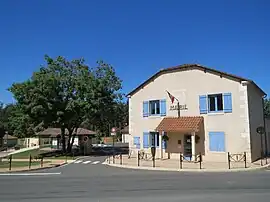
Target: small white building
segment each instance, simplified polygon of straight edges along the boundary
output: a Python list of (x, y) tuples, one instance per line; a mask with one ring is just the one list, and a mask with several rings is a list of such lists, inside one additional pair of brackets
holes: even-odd
[[(179, 153), (186, 155), (195, 155), (201, 153), (204, 161), (227, 161), (227, 156), (228, 152), (235, 154), (246, 152), (248, 161), (254, 161), (261, 157), (261, 137), (256, 133), (257, 126), (264, 126), (263, 113), (263, 98), (265, 94), (253, 81), (227, 73), (219, 71), (195, 64), (187, 64), (162, 70), (158, 72), (135, 89), (129, 93), (129, 133), (131, 137), (129, 143), (131, 150), (144, 150), (150, 153), (150, 147), (155, 146), (157, 150), (156, 154), (157, 158), (163, 158), (170, 153), (170, 158), (179, 158)], [(167, 135), (169, 139), (167, 142), (163, 140), (162, 135)], [(267, 131), (268, 136), (262, 139), (269, 141), (270, 137), (270, 133)], [(180, 116), (178, 119), (178, 102), (180, 107)]]

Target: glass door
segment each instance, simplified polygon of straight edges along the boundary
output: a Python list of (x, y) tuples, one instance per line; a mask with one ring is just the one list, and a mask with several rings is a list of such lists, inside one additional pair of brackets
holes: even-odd
[(192, 150), (191, 139), (191, 135), (187, 134), (185, 134), (184, 137), (184, 145), (183, 143), (184, 151), (184, 156), (187, 157), (191, 157), (192, 155)]

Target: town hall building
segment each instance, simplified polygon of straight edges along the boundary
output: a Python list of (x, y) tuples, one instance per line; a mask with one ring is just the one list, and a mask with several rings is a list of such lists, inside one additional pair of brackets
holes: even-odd
[[(179, 158), (180, 153), (187, 156), (194, 156), (201, 153), (204, 161), (227, 161), (227, 153), (240, 153), (247, 152), (247, 161), (252, 162), (261, 157), (261, 137), (256, 131), (257, 127), (265, 125), (263, 113), (263, 99), (266, 94), (251, 80), (240, 77), (196, 64), (186, 64), (161, 70), (154, 75), (128, 94), (129, 102), (129, 135), (130, 133), (129, 144), (131, 150), (143, 150), (150, 153), (150, 147), (156, 146), (156, 158), (165, 158), (169, 155), (172, 158)], [(269, 143), (269, 136), (262, 138)], [(167, 142), (162, 136), (168, 136)]]

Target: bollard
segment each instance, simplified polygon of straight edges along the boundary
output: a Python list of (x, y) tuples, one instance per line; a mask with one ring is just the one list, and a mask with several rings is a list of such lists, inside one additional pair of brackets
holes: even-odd
[(153, 167), (155, 167), (155, 156), (152, 157), (153, 163)]
[(122, 154), (120, 154), (120, 165), (122, 165)]
[(180, 158), (179, 156), (180, 164), (180, 169), (182, 169), (182, 161), (183, 163), (182, 157), (182, 153), (180, 151)]
[(199, 154), (199, 159), (200, 169), (202, 169), (202, 156), (200, 152)]
[(247, 159), (246, 156), (246, 152), (244, 152), (244, 158), (245, 168), (247, 168), (247, 161), (246, 163)]
[(115, 156), (113, 152), (113, 164), (115, 164)]
[(263, 150), (261, 148), (261, 166), (263, 166)]
[(9, 160), (9, 170), (11, 170), (12, 160), (12, 155), (10, 155)]
[(29, 160), (29, 169), (31, 169), (31, 165), (32, 157), (30, 153)]
[(230, 162), (230, 155), (228, 151), (228, 168), (231, 169)]
[(138, 150), (137, 160), (138, 160), (137, 164), (139, 168), (140, 165), (140, 154)]
[(41, 169), (43, 166), (43, 157), (41, 157)]

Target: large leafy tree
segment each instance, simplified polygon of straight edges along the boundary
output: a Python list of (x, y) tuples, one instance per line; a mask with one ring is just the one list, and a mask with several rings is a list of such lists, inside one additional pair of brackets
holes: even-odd
[[(17, 115), (27, 123), (31, 123), (36, 131), (49, 127), (57, 127), (61, 128), (61, 135), (63, 148), (63, 152), (70, 151), (74, 140), (74, 132), (83, 122), (88, 121), (102, 131), (102, 129), (99, 123), (108, 121), (111, 116), (113, 106), (121, 97), (118, 91), (121, 89), (121, 81), (116, 75), (115, 71), (112, 66), (101, 61), (97, 62), (96, 68), (89, 68), (85, 63), (83, 59), (78, 59), (69, 61), (62, 57), (52, 58), (45, 56), (47, 65), (40, 68), (39, 71), (33, 73), (33, 77), (22, 83), (14, 83), (9, 90), (13, 93), (14, 97), (17, 101)], [(66, 147), (65, 134), (66, 128), (68, 132), (68, 144)]]
[(266, 118), (270, 118), (270, 98), (267, 99), (267, 97), (264, 101), (264, 113)]
[(14, 108), (14, 105), (12, 104), (5, 105), (2, 103), (0, 103), (0, 137), (5, 135), (3, 134), (7, 133), (5, 132), (12, 133), (13, 131), (11, 125), (9, 121), (9, 119), (11, 115)]

